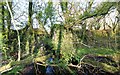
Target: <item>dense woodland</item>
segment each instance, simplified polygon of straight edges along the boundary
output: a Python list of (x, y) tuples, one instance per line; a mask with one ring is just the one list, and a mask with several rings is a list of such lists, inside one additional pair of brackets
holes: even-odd
[[(120, 2), (96, 2), (92, 0), (76, 2), (63, 1), (59, 2), (53, 2), (50, 0), (46, 2), (43, 0), (39, 0), (33, 1), (35, 0), (27, 1), (21, 0), (23, 3), (19, 4), (19, 2), (15, 2), (15, 0), (11, 2), (6, 1), (0, 2), (0, 74), (5, 75), (120, 75)], [(24, 3), (26, 1), (26, 6)], [(19, 11), (23, 11), (22, 13)], [(22, 6), (25, 5), (25, 7)]]

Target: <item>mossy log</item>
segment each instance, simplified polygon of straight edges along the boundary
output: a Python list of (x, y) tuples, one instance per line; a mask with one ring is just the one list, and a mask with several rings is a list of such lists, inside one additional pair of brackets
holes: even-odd
[(18, 65), (24, 65), (32, 63), (36, 62), (34, 63), (38, 62), (45, 63), (46, 59), (51, 55), (47, 55), (45, 56), (37, 57), (35, 58), (32, 56), (27, 57), (27, 58), (20, 61), (11, 61), (7, 64), (1, 67), (0, 68), (0, 73), (3, 73), (8, 71), (12, 69), (13, 66)]
[[(93, 65), (94, 69), (96, 66), (96, 68), (100, 68), (106, 72), (113, 73), (113, 74), (119, 70), (119, 66), (117, 62), (113, 59), (115, 57), (113, 56), (97, 56), (93, 55), (89, 55), (82, 61), (86, 64)], [(118, 60), (119, 60), (119, 59), (118, 58)]]

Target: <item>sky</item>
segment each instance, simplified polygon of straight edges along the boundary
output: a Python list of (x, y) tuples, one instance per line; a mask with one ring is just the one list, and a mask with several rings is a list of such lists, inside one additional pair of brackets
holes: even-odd
[[(14, 21), (16, 25), (20, 25), (21, 27), (25, 27), (25, 25), (28, 20), (28, 2), (23, 0), (19, 1), (18, 0), (14, 0), (13, 2), (12, 9), (14, 13), (13, 16), (14, 14)], [(13, 25), (11, 28), (14, 29), (15, 29)], [(18, 28), (16, 29), (21, 29), (21, 28), (16, 26)]]
[[(21, 25), (21, 27), (24, 28), (28, 20), (28, 1), (26, 0), (14, 0), (13, 4), (14, 16), (14, 20), (15, 18), (16, 25)], [(55, 17), (57, 18), (55, 23), (61, 23), (56, 21), (63, 21), (64, 17), (63, 19), (60, 18), (58, 12), (61, 16), (63, 14), (61, 13), (60, 12), (63, 12), (62, 11), (59, 5), (56, 6), (58, 0), (52, 0), (54, 3), (53, 3), (55, 7), (56, 5), (55, 10), (60, 10), (59, 11), (59, 13), (58, 11), (56, 11), (56, 16)], [(115, 21), (115, 16), (116, 14), (117, 16), (116, 11), (115, 9), (113, 13), (112, 11), (109, 15), (106, 16), (106, 21), (109, 25), (110, 23), (110, 17), (113, 22)], [(81, 6), (84, 10), (85, 9), (89, 0), (75, 0), (79, 2), (76, 3), (80, 4), (80, 8)], [(33, 17), (33, 27), (35, 28), (39, 27), (39, 24), (36, 18), (35, 19), (36, 14), (33, 14), (32, 19)], [(36, 2), (37, 5), (35, 6), (44, 7), (46, 6), (43, 4), (41, 6), (41, 4), (44, 0), (38, 0), (36, 1), (37, 0), (33, 0), (33, 2)], [(92, 8), (94, 8), (102, 2), (104, 0), (95, 0), (92, 6)], [(48, 31), (49, 33), (50, 30), (48, 26), (52, 25), (51, 24), (49, 18), (47, 21), (47, 25), (46, 23), (45, 27)], [(37, 9), (37, 12), (40, 11), (42, 11), (42, 9), (40, 10), (40, 8), (36, 8), (36, 10), (33, 11), (36, 11)], [(12, 25), (11, 29), (15, 29), (14, 28)], [(21, 29), (20, 27), (18, 27), (16, 28)], [(49, 0), (45, 0), (45, 1), (47, 2)], [(83, 12), (82, 10), (81, 12)]]

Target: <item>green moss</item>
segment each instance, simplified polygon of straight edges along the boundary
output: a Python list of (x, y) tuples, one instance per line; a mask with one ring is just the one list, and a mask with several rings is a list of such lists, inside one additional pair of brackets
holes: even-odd
[(114, 53), (118, 53), (118, 52), (111, 49), (103, 48), (89, 48), (91, 49), (87, 48), (82, 48), (84, 49), (78, 49), (77, 52), (78, 55), (83, 56), (87, 54), (102, 55), (114, 55)]
[(84, 64), (88, 64), (93, 66), (94, 67), (98, 67), (106, 71), (107, 72), (114, 73), (118, 71), (118, 67), (116, 67), (109, 65), (106, 63), (98, 62), (94, 60), (86, 59), (84, 60)]

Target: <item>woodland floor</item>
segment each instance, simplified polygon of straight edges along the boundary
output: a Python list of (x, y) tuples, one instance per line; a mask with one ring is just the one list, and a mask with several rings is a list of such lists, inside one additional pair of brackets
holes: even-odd
[[(94, 53), (93, 50), (89, 51), (87, 50), (89, 49), (81, 49), (80, 54), (78, 51), (78, 56), (83, 57), (81, 58), (82, 60), (78, 62), (78, 61), (75, 60), (69, 63), (68, 65), (60, 63), (53, 63), (49, 65), (53, 68), (53, 75), (90, 75), (88, 74), (93, 75), (120, 75), (120, 53), (118, 51), (114, 51), (109, 49), (105, 49), (105, 51), (99, 51), (102, 49), (94, 49)], [(37, 62), (35, 63), (31, 62), (25, 65), (18, 65), (13, 67), (13, 69), (2, 74), (5, 75), (14, 75), (12, 74), (19, 75), (46, 75), (46, 70), (47, 64), (42, 62)], [(103, 48), (102, 50), (104, 50)]]

